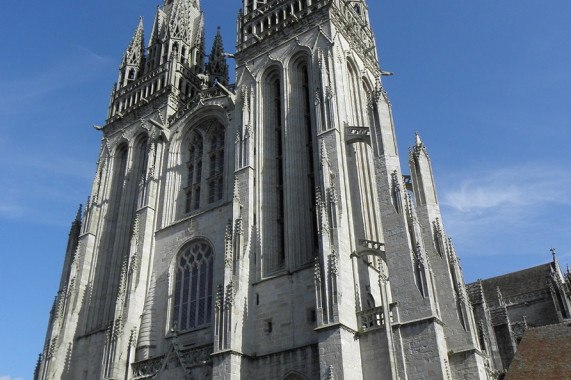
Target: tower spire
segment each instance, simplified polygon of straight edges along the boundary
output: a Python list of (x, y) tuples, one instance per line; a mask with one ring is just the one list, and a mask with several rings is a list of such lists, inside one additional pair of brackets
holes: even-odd
[(203, 15), (200, 9), (200, 2), (196, 0), (165, 0), (163, 8), (158, 7), (148, 48), (149, 56), (149, 63), (147, 67), (147, 73), (168, 61), (175, 61), (188, 65), (195, 74), (202, 72), (204, 67), (203, 59), (204, 55), (203, 46), (204, 24)]
[(199, 23), (200, 15), (199, 2), (190, 0), (167, 0), (165, 3), (165, 11), (167, 12), (169, 20), (168, 33), (170, 38), (179, 39), (190, 45), (192, 45), (198, 41), (198, 37), (197, 33), (201, 33)]
[(206, 72), (211, 76), (211, 84), (217, 82), (225, 86), (229, 83), (228, 67), (224, 53), (224, 51), (220, 27), (218, 27), (217, 31), (209, 58), (209, 61), (206, 68)]
[(138, 76), (142, 74), (145, 57), (143, 20), (143, 17), (141, 16), (137, 27), (131, 40), (129, 45), (124, 53), (120, 67), (120, 76), (118, 82), (118, 88), (121, 88), (137, 78)]
[(158, 43), (161, 37), (164, 24), (165, 15), (160, 6), (159, 4), (157, 7), (157, 13), (156, 13), (151, 34), (149, 45), (154, 45), (152, 44)]

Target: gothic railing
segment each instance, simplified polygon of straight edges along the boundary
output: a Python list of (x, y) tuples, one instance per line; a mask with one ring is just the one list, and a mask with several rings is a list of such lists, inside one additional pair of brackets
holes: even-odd
[(357, 312), (357, 314), (359, 325), (359, 331), (364, 332), (383, 327), (385, 322), (384, 319), (383, 306), (365, 310)]
[(345, 125), (345, 139), (347, 143), (363, 142), (369, 144), (371, 143), (370, 128), (366, 126), (351, 126)]
[(176, 344), (168, 354), (135, 363), (132, 366), (132, 370), (133, 378), (137, 380), (151, 379), (156, 377), (161, 370), (165, 368), (165, 361), (174, 355), (179, 359), (175, 362), (187, 371), (193, 368), (211, 364), (212, 345), (195, 349), (179, 350)]
[(550, 299), (550, 289), (542, 289), (531, 292), (519, 294), (504, 298), (504, 302), (508, 307), (514, 304), (518, 304), (526, 302), (539, 301), (547, 299)]
[(240, 21), (241, 27), (241, 40), (237, 47), (239, 51), (260, 42), (264, 37), (271, 35), (289, 24), (297, 21), (314, 13), (331, 2), (331, 0), (279, 0), (270, 2), (251, 11), (244, 15)]
[(169, 85), (167, 75), (168, 69), (167, 64), (163, 64), (154, 70), (146, 74), (141, 78), (118, 90), (114, 89), (111, 96), (111, 104), (108, 116), (108, 122), (114, 121), (118, 117), (124, 115), (144, 101), (147, 101)]
[(140, 78), (132, 82), (126, 86), (119, 89), (114, 92), (114, 99), (121, 97), (141, 87), (150, 82), (161, 75), (167, 68), (167, 63), (163, 63), (163, 64), (159, 66), (153, 70), (145, 74)]
[(162, 366), (163, 362), (164, 356), (154, 358), (150, 359), (139, 362), (132, 365), (133, 375), (134, 379), (143, 379), (150, 378), (158, 373)]

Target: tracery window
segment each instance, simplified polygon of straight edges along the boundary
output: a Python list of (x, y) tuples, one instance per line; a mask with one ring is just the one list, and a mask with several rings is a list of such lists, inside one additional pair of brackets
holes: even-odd
[(185, 189), (186, 193), (186, 201), (185, 212), (189, 212), (198, 209), (200, 206), (200, 196), (202, 173), (203, 140), (199, 133), (194, 132), (190, 141), (189, 148), (189, 159), (187, 163), (187, 185)]
[(209, 168), (208, 189), (209, 187), (208, 203), (212, 203), (221, 199), (223, 195), (223, 179), (224, 157), (224, 130), (219, 124), (216, 129), (211, 133), (210, 140), (209, 163)]
[(178, 331), (183, 331), (197, 328), (211, 324), (212, 314), (213, 270), (213, 254), (212, 249), (209, 244), (201, 240), (192, 243), (184, 248), (179, 255), (177, 259), (175, 274), (175, 283), (173, 309), (173, 327)]
[(216, 120), (212, 119), (192, 128), (183, 145), (186, 152), (183, 149), (184, 162), (186, 162), (186, 172), (182, 179), (184, 195), (184, 213), (188, 214), (204, 206), (218, 201), (223, 198), (224, 178), (225, 129), (223, 125)]

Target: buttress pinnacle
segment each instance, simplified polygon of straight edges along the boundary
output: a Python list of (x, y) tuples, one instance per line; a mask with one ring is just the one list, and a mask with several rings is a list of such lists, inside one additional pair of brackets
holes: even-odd
[(416, 146), (420, 146), (422, 145), (422, 141), (418, 132), (415, 132), (415, 144)]

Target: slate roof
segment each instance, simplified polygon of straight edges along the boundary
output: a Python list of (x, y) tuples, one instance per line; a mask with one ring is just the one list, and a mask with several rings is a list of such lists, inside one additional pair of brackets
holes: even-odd
[(568, 321), (563, 323), (559, 324), (531, 328), (526, 331), (508, 370), (506, 375), (505, 380), (529, 380), (533, 379), (552, 380), (556, 380), (571, 379), (571, 322)]
[(497, 293), (497, 289), (499, 286), (504, 300), (516, 296), (535, 292), (549, 288), (549, 281), (552, 271), (552, 263), (547, 263), (538, 266), (487, 279), (481, 281), (486, 302), (491, 307), (499, 305)]

